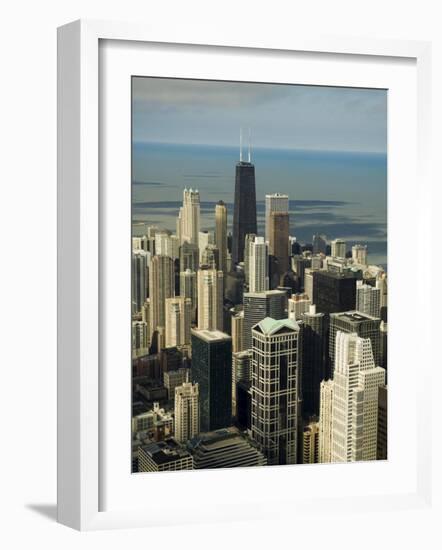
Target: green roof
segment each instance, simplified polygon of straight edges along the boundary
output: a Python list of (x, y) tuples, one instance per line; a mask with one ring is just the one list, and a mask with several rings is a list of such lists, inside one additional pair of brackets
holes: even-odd
[(297, 322), (291, 319), (284, 319), (276, 320), (270, 317), (266, 317), (266, 318), (252, 328), (259, 327), (261, 331), (265, 334), (273, 334), (282, 329), (286, 328), (297, 331), (299, 328)]

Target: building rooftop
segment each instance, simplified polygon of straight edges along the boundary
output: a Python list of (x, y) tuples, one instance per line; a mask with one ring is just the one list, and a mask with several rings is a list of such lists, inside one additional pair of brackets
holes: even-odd
[(299, 331), (299, 326), (297, 322), (291, 319), (283, 319), (277, 320), (267, 317), (252, 328), (254, 330), (258, 329), (265, 334), (274, 334), (282, 329), (289, 329), (289, 331)]
[(141, 447), (142, 451), (148, 455), (156, 464), (160, 465), (190, 456), (188, 452), (177, 443), (175, 439), (171, 438), (164, 441), (150, 443)]
[(347, 321), (356, 323), (369, 320), (379, 320), (379, 318), (369, 315), (369, 314), (354, 310), (354, 311), (341, 312), (337, 313), (331, 313), (330, 316), (332, 318), (342, 318)]
[(223, 341), (227, 341), (231, 340), (231, 336), (221, 331), (217, 330), (195, 329), (191, 329), (192, 334), (208, 342)]
[(285, 291), (279, 290), (273, 289), (275, 290), (270, 290), (259, 292), (248, 292), (244, 293), (244, 296), (249, 297), (259, 297), (263, 298), (267, 296), (278, 295), (285, 295), (286, 293)]

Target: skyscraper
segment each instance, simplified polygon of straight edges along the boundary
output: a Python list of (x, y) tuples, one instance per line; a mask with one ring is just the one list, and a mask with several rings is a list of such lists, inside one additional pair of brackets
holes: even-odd
[(374, 317), (380, 317), (380, 296), (381, 290), (358, 280), (356, 287), (356, 310)]
[(215, 269), (219, 270), (219, 263), (220, 265), (219, 256), (219, 251), (217, 245), (213, 244), (208, 244), (202, 252), (200, 259), (200, 265), (209, 267)]
[(269, 220), (269, 255), (271, 256), (270, 283), (271, 288), (274, 288), (280, 284), (281, 276), (288, 271), (289, 267), (289, 212), (271, 212)]
[(175, 439), (182, 444), (198, 434), (200, 429), (199, 408), (199, 389), (198, 384), (193, 384), (186, 382), (175, 388), (174, 426), (175, 434)]
[(298, 321), (302, 319), (303, 314), (309, 311), (311, 304), (311, 299), (305, 294), (298, 293), (300, 294), (293, 294), (288, 300), (288, 317)]
[(320, 384), (326, 378), (327, 368), (327, 326), (325, 314), (316, 312), (315, 306), (310, 306), (310, 310), (302, 315), (303, 324), (302, 329), (302, 377), (303, 417), (319, 416), (320, 400)]
[(232, 360), (231, 343), (231, 336), (219, 331), (192, 329), (192, 359), (191, 374), (192, 382), (199, 384), (200, 410), (200, 430), (205, 432), (230, 426), (232, 418), (231, 409)]
[(265, 199), (265, 240), (269, 243), (270, 235), (270, 217), (272, 212), (289, 212), (289, 197), (285, 194), (275, 193), (273, 194), (266, 194)]
[(180, 296), (176, 297), (165, 299), (165, 318), (166, 322), (165, 327), (165, 343), (166, 347), (190, 347), (191, 310), (192, 304), (190, 299)]
[(315, 234), (313, 236), (313, 254), (326, 254), (327, 245), (327, 241), (325, 235)]
[(198, 240), (200, 228), (200, 196), (198, 190), (189, 189), (185, 188), (183, 192), (183, 205), (180, 210), (181, 226), (180, 235), (181, 239), (181, 243), (188, 242), (198, 246)]
[(338, 331), (336, 338), (336, 361), (333, 379), (332, 430), (332, 445), (331, 462), (350, 462), (362, 460), (376, 460), (377, 450), (379, 388), (385, 381), (385, 370), (375, 365), (370, 339), (366, 338), (361, 338), (355, 334), (348, 334)]
[(268, 246), (263, 237), (256, 237), (255, 240), (249, 243), (249, 257), (248, 261), (249, 277), (249, 292), (261, 292), (269, 289), (268, 264)]
[(165, 300), (174, 296), (174, 266), (172, 258), (168, 256), (154, 256), (151, 261), (149, 273), (150, 316), (150, 331), (152, 335), (160, 327), (165, 327)]
[(367, 265), (367, 247), (368, 246), (364, 245), (357, 244), (352, 247), (352, 257), (353, 261), (357, 264), (363, 265)]
[(378, 423), (377, 446), (377, 460), (386, 460), (388, 457), (388, 409), (388, 394), (386, 385), (379, 386), (378, 405)]
[(148, 322), (139, 321), (132, 321), (132, 350), (142, 350), (148, 348), (149, 344)]
[(190, 269), (186, 269), (180, 273), (180, 296), (187, 298), (191, 300), (191, 309), (192, 313), (191, 318), (193, 323), (196, 322), (197, 298), (197, 276), (196, 272)]
[(155, 250), (157, 255), (164, 255), (169, 256), (174, 259), (179, 258), (179, 246), (180, 244), (177, 235), (172, 235), (170, 231), (163, 230), (156, 232), (155, 237)]
[(206, 230), (202, 231), (199, 231), (198, 238), (199, 256), (199, 260), (200, 264), (203, 263), (202, 257), (204, 252), (206, 248), (209, 244), (214, 244), (214, 236), (213, 232)]
[(354, 273), (348, 272), (343, 273), (322, 270), (313, 272), (313, 302), (316, 306), (318, 312), (325, 313), (331, 313), (354, 310), (356, 303), (356, 277)]
[(251, 350), (247, 350), (234, 353), (232, 353), (232, 412), (233, 416), (236, 416), (237, 387), (237, 383), (241, 381), (246, 382), (251, 382), (251, 362), (252, 354)]
[(252, 328), (253, 341), (252, 346), (252, 414), (251, 429), (252, 437), (256, 442), (270, 465), (281, 464), (296, 464), (297, 451), (298, 405), (299, 394), (298, 381), (298, 349), (299, 327), (295, 321), (287, 319), (279, 320), (272, 319), (267, 317)]
[(235, 312), (235, 308), (233, 311), (231, 321), (232, 350), (233, 353), (243, 351), (244, 348), (243, 339), (244, 310), (242, 310)]
[(132, 314), (140, 311), (147, 297), (148, 283), (148, 277), (149, 271), (148, 267), (150, 262), (150, 253), (141, 249), (137, 249), (132, 252)]
[(249, 271), (250, 249), (250, 244), (256, 240), (254, 239), (258, 236), (257, 235), (253, 233), (252, 234), (248, 233), (250, 234), (246, 234), (245, 238), (244, 251), (244, 270), (245, 282), (248, 287), (249, 284)]
[(330, 314), (329, 341), (329, 354), (332, 367), (336, 363), (336, 336), (339, 331), (346, 333), (354, 333), (363, 338), (369, 338), (371, 345), (375, 364), (379, 366), (380, 360), (380, 319), (367, 314), (363, 314), (357, 311), (349, 311), (347, 312)]
[(198, 286), (198, 328), (209, 330), (223, 330), (223, 272), (215, 269), (200, 269), (197, 274)]
[(227, 272), (227, 209), (225, 203), (221, 200), (215, 205), (215, 243), (218, 249), (219, 253), (219, 269), (225, 273)]
[(271, 290), (257, 293), (245, 293), (243, 298), (244, 304), (243, 339), (243, 349), (251, 349), (252, 345), (252, 327), (265, 318), (270, 317), (276, 320), (286, 318), (287, 316), (287, 294), (281, 290)]
[(346, 243), (344, 240), (340, 239), (336, 239), (332, 241), (331, 242), (331, 256), (334, 257), (341, 258), (345, 258), (346, 254)]
[(197, 271), (199, 267), (199, 252), (198, 245), (185, 242), (181, 246), (179, 251), (180, 265), (180, 270), (185, 272), (188, 268), (193, 271)]
[(332, 426), (333, 404), (333, 394), (334, 388), (332, 380), (323, 380), (320, 385), (320, 405), (319, 428), (319, 463), (330, 463), (332, 458)]
[(246, 234), (251, 233), (257, 233), (256, 199), (255, 178), (255, 168), (251, 161), (250, 152), (250, 148), (247, 162), (243, 161), (242, 156), (242, 144), (240, 144), (240, 160), (236, 166), (234, 206), (233, 225), (232, 252), (232, 263), (235, 265), (244, 260), (244, 247)]

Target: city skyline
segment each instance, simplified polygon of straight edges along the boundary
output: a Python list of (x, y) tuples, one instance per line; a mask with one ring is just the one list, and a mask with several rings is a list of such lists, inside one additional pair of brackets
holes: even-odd
[[(374, 152), (335, 154), (326, 148), (327, 132), (314, 143), (323, 150), (302, 155), (278, 146), (288, 129), (278, 115), (293, 108), (294, 98), (307, 102), (310, 114), (322, 100), (328, 106), (347, 106), (346, 118), (339, 110), (322, 115), (325, 129), (333, 118), (336, 132), (344, 137), (362, 124), (358, 133), (385, 137), (386, 112), (382, 111), (381, 90), (320, 89), (296, 86), (152, 79), (152, 88), (145, 90), (146, 78), (138, 90), (133, 79), (133, 124), (132, 294), (132, 470), (138, 472), (387, 459), (387, 333), (386, 166)], [(236, 152), (207, 139), (204, 146), (194, 146), (192, 136), (205, 134), (204, 124), (195, 132), (205, 112), (218, 141), (225, 139), (225, 128), (239, 112), (256, 112), (255, 128), (267, 120), (262, 111), (272, 106), (274, 131), (280, 135), (266, 151), (252, 148), (247, 132), (239, 132)], [(140, 101), (155, 107), (148, 133), (156, 135), (157, 143), (138, 142), (140, 124), (144, 128), (147, 120), (139, 113)], [(175, 146), (157, 144), (164, 130), (171, 140), (180, 136), (179, 127), (193, 114), (186, 142)], [(167, 182), (155, 177), (155, 171), (174, 180)], [(300, 165), (304, 163), (304, 178), (298, 181)], [(365, 128), (365, 112), (372, 112)], [(218, 120), (222, 110), (225, 125)], [(375, 123), (381, 112), (382, 124)]]

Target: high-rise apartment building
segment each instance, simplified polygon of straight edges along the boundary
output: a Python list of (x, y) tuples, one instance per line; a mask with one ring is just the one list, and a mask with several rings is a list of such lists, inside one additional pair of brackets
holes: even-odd
[(336, 336), (339, 331), (347, 333), (354, 333), (363, 338), (368, 338), (371, 344), (375, 363), (378, 367), (380, 360), (380, 319), (357, 311), (347, 311), (349, 312), (336, 313), (330, 315), (329, 337), (329, 354), (332, 367), (335, 363), (336, 357)]
[(249, 270), (250, 248), (250, 244), (256, 240), (257, 236), (257, 235), (253, 233), (249, 234), (246, 234), (245, 238), (244, 251), (244, 255), (243, 268), (245, 279), (246, 286), (248, 287), (249, 283)]
[(299, 326), (295, 321), (287, 319), (277, 320), (267, 317), (252, 328), (252, 407), (251, 430), (252, 438), (267, 459), (269, 465), (282, 464), (296, 464), (297, 450), (299, 391), (298, 383), (299, 379), (298, 365), (299, 349), (298, 351)]
[(380, 295), (381, 291), (380, 289), (364, 283), (362, 280), (358, 280), (356, 286), (356, 310), (362, 313), (367, 314), (374, 317), (380, 318)]
[(165, 299), (165, 318), (166, 322), (165, 327), (165, 347), (190, 347), (190, 336), (192, 309), (192, 304), (191, 300), (182, 296), (176, 297)]
[(219, 269), (225, 273), (227, 272), (227, 208), (224, 202), (221, 200), (215, 205), (215, 243), (218, 249), (219, 253)]
[(180, 230), (181, 243), (188, 242), (198, 246), (198, 240), (200, 228), (200, 196), (198, 190), (189, 189), (185, 188), (183, 192), (183, 205), (180, 210), (181, 225)]
[(243, 335), (244, 327), (244, 311), (240, 310), (232, 314), (231, 321), (232, 350), (233, 354), (244, 350)]
[(231, 406), (232, 363), (231, 340), (230, 336), (220, 331), (192, 329), (192, 355), (191, 378), (193, 383), (199, 385), (200, 410), (200, 430), (205, 432), (230, 426), (232, 421)]
[(148, 323), (141, 321), (132, 321), (132, 350), (140, 350), (148, 348), (150, 342), (149, 339), (148, 327)]
[(174, 428), (175, 432), (175, 438), (178, 442), (183, 443), (196, 436), (200, 430), (199, 407), (199, 389), (198, 384), (194, 384), (187, 382), (175, 388), (175, 404), (174, 411), (175, 424)]
[(170, 231), (162, 230), (164, 231), (158, 231), (155, 235), (155, 250), (157, 255), (163, 255), (171, 257), (173, 259), (179, 258), (179, 251), (180, 243), (176, 235), (172, 235)]
[(174, 279), (174, 264), (172, 259), (168, 256), (154, 256), (151, 261), (151, 265), (149, 271), (149, 285), (150, 307), (150, 331), (152, 335), (160, 327), (165, 328), (165, 309), (166, 299), (174, 296), (174, 290), (175, 286)]
[(285, 194), (275, 193), (273, 194), (267, 194), (265, 197), (265, 239), (268, 243), (270, 239), (270, 218), (272, 212), (289, 212), (289, 197)]
[(334, 386), (332, 380), (323, 380), (320, 385), (320, 404), (319, 427), (319, 463), (330, 463), (332, 460), (332, 427), (333, 405), (333, 400)]
[(185, 271), (189, 269), (196, 272), (199, 267), (199, 253), (198, 244), (194, 244), (185, 242), (181, 246), (179, 252), (180, 264), (180, 268), (181, 272)]
[(331, 242), (331, 255), (332, 257), (341, 258), (345, 258), (346, 256), (346, 241), (345, 241), (341, 239), (336, 239), (332, 241)]
[(249, 289), (250, 292), (261, 292), (269, 289), (268, 260), (268, 246), (263, 237), (256, 237), (253, 241), (249, 243), (248, 265)]
[(240, 151), (240, 160), (236, 166), (234, 206), (232, 248), (232, 260), (233, 266), (244, 261), (244, 254), (245, 236), (250, 233), (257, 233), (256, 199), (255, 178), (255, 167), (250, 161), (250, 153), (248, 162), (242, 161), (242, 151)]
[(223, 272), (215, 269), (200, 269), (197, 274), (198, 300), (198, 328), (209, 330), (223, 330)]
[(357, 245), (352, 246), (352, 258), (355, 263), (359, 265), (363, 265), (363, 266), (367, 265), (367, 246), (365, 245), (355, 244)]
[(188, 269), (180, 273), (180, 296), (190, 299), (191, 303), (191, 317), (192, 323), (196, 322), (197, 300), (197, 276), (196, 272)]
[(251, 349), (252, 345), (252, 327), (265, 318), (270, 317), (277, 320), (282, 319), (287, 317), (287, 295), (284, 291), (278, 290), (270, 290), (265, 292), (253, 293), (244, 293), (243, 299), (244, 309), (243, 336), (243, 349)]
[(214, 236), (213, 232), (206, 230), (202, 231), (200, 231), (198, 236), (199, 256), (199, 261), (201, 265), (203, 262), (203, 256), (204, 252), (208, 246), (209, 245), (213, 245), (214, 243)]
[(288, 317), (293, 319), (297, 321), (301, 320), (304, 313), (308, 312), (312, 303), (310, 298), (305, 293), (301, 293), (297, 294), (293, 294), (288, 300)]
[(289, 267), (289, 212), (271, 212), (269, 219), (269, 254), (271, 258), (270, 267), (271, 288), (274, 288), (280, 284), (281, 276), (288, 271)]
[(333, 380), (332, 429), (332, 462), (350, 462), (364, 460), (377, 460), (379, 388), (385, 381), (385, 370), (375, 365), (371, 344), (369, 338), (361, 338), (354, 333), (350, 334), (338, 331), (336, 338), (336, 359)]
[(148, 295), (148, 282), (150, 258), (151, 257), (150, 253), (141, 249), (137, 249), (132, 252), (132, 309), (132, 314), (140, 311)]

